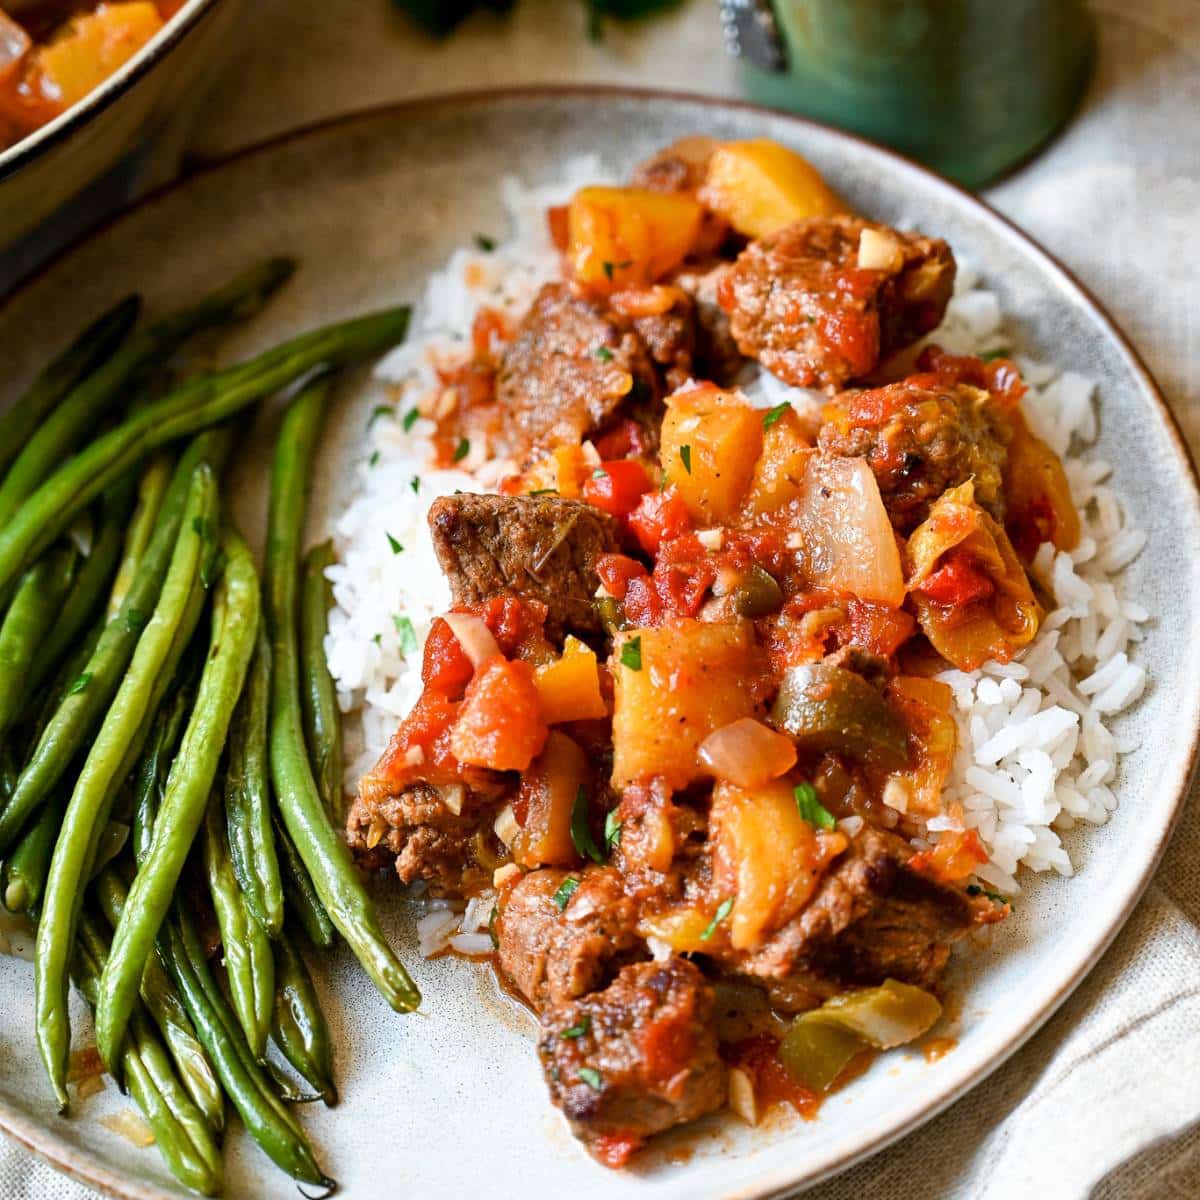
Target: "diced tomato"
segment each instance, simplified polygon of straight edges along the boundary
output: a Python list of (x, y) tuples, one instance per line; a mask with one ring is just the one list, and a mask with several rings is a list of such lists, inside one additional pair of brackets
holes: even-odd
[(846, 411), (849, 420), (852, 425), (869, 427), (881, 425), (893, 413), (896, 403), (895, 389), (889, 388), (879, 388), (862, 391), (853, 397)]
[(547, 209), (547, 222), (550, 235), (553, 243), (560, 253), (565, 253), (569, 243), (568, 212), (567, 206), (553, 206)]
[(744, 1071), (751, 1079), (757, 1104), (764, 1110), (782, 1102), (789, 1104), (806, 1120), (814, 1119), (819, 1109), (822, 1098), (797, 1082), (784, 1067), (777, 1055), (779, 1040), (765, 1032), (722, 1047), (722, 1055), (732, 1064)]
[(593, 1153), (597, 1160), (606, 1166), (615, 1169), (623, 1167), (644, 1143), (644, 1138), (634, 1133), (603, 1134), (596, 1138), (592, 1144)]
[(632, 625), (639, 627), (659, 625), (665, 614), (663, 601), (655, 587), (653, 578), (647, 574), (629, 581), (623, 604), (626, 617)]
[(661, 491), (650, 491), (645, 493), (629, 518), (630, 526), (644, 550), (649, 554), (656, 554), (662, 542), (680, 536), (691, 529), (692, 525), (687, 505), (673, 486)]
[(647, 577), (648, 573), (645, 567), (633, 558), (618, 554), (603, 554), (596, 559), (596, 571), (606, 591), (615, 598), (623, 601), (626, 597), (629, 584), (632, 580)]
[(393, 736), (385, 752), (371, 774), (389, 785), (390, 789), (401, 790), (406, 783), (418, 778), (435, 786), (456, 782), (460, 774), (458, 764), (450, 748), (450, 731), (459, 713), (459, 704), (436, 690), (427, 688)]
[(951, 884), (959, 883), (967, 878), (980, 866), (988, 862), (988, 855), (976, 831), (948, 831), (932, 849), (919, 852), (908, 861), (908, 868), (944, 883)]
[(476, 605), (463, 606), (463, 610), (472, 612), (482, 618), (497, 641), (503, 654), (507, 657), (516, 657), (533, 641), (540, 640), (547, 612), (547, 606), (540, 601), (512, 596), (500, 596)]
[(653, 486), (643, 465), (635, 460), (618, 459), (604, 462), (583, 485), (583, 499), (594, 506), (619, 518), (625, 517), (638, 506), (639, 500)]
[(953, 355), (932, 344), (923, 350), (918, 360), (920, 370), (933, 373), (938, 383), (965, 383), (989, 391), (999, 400), (1011, 405), (1016, 404), (1027, 390), (1016, 366), (1009, 358), (998, 358), (986, 363), (977, 357)]
[(951, 551), (940, 568), (932, 573), (917, 589), (935, 603), (949, 607), (958, 607), (994, 594), (995, 586), (989, 577), (972, 564), (967, 555)]
[(673, 1017), (665, 1017), (650, 1022), (641, 1031), (640, 1038), (644, 1074), (648, 1084), (660, 1090), (667, 1091), (674, 1080), (687, 1070), (694, 1048), (694, 1039), (689, 1018), (681, 1013)]
[(717, 576), (717, 560), (708, 554), (694, 535), (686, 534), (662, 544), (653, 574), (655, 588), (666, 609), (680, 616), (694, 617)]
[(876, 319), (851, 309), (835, 308), (824, 313), (818, 318), (817, 327), (822, 341), (849, 364), (852, 374), (856, 376), (867, 374), (874, 368), (879, 356), (879, 327)]
[(496, 770), (526, 770), (545, 743), (549, 731), (542, 718), (533, 667), (520, 660), (509, 661), (497, 655), (481, 665), (467, 690), (450, 737), (450, 748), (460, 762)]
[(422, 680), (425, 685), (455, 699), (460, 698), (474, 673), (474, 667), (446, 622), (440, 617), (433, 622), (425, 644), (422, 667)]
[(480, 359), (489, 359), (496, 353), (500, 344), (508, 340), (512, 334), (509, 321), (505, 314), (499, 310), (485, 305), (479, 309), (472, 324), (472, 344), (475, 355)]
[(846, 604), (848, 622), (840, 631), (840, 639), (845, 644), (853, 644), (889, 658), (916, 632), (916, 622), (912, 615), (905, 611), (867, 602), (851, 597)]
[(594, 445), (603, 460), (613, 460), (643, 455), (648, 449), (645, 427), (633, 418), (624, 418), (611, 429), (595, 438)]

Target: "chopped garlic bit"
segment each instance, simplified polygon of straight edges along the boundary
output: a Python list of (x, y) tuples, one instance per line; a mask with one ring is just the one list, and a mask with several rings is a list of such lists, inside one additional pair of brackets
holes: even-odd
[(884, 787), (881, 797), (884, 805), (900, 813), (907, 813), (911, 795), (910, 787), (907, 781), (894, 776), (888, 779)]
[(508, 804), (500, 813), (495, 820), (493, 828), (496, 835), (505, 846), (510, 846), (515, 838), (519, 828), (512, 805)]
[(758, 1110), (752, 1082), (748, 1074), (739, 1068), (734, 1067), (729, 1070), (728, 1081), (728, 1101), (730, 1109), (741, 1119), (751, 1126), (758, 1124)]
[(380, 841), (386, 831), (386, 824), (378, 819), (374, 819), (368, 829), (366, 840), (366, 845), (368, 849), (374, 848)]
[(119, 1111), (99, 1118), (99, 1123), (138, 1147), (144, 1148), (153, 1145), (155, 1141), (154, 1134), (144, 1119), (131, 1109), (125, 1107)]
[(589, 440), (582, 442), (581, 451), (584, 460), (589, 466), (598, 467), (602, 460), (599, 452), (595, 445)]
[(463, 805), (465, 798), (465, 787), (461, 784), (455, 784), (442, 787), (438, 789), (443, 803), (448, 810), (456, 816), (461, 815)]
[(718, 528), (697, 531), (696, 535), (697, 539), (706, 550), (718, 551), (723, 547), (724, 531)]
[(877, 270), (893, 272), (899, 271), (903, 264), (903, 252), (897, 239), (890, 233), (865, 227), (861, 233), (858, 254), (858, 266), (862, 269)]
[(511, 880), (521, 875), (521, 869), (515, 863), (508, 863), (496, 869), (493, 875), (493, 886), (498, 889)]
[(406, 751), (403, 762), (408, 766), (419, 766), (425, 761), (425, 752), (423, 747), (419, 745), (413, 745)]

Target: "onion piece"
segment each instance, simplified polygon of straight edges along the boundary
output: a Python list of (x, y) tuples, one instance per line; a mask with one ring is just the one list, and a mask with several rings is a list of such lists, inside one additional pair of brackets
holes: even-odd
[(483, 619), (472, 614), (453, 612), (447, 612), (443, 618), (458, 641), (463, 651), (476, 669), (489, 659), (501, 655), (498, 643)]
[(874, 476), (864, 459), (811, 455), (797, 502), (797, 522), (804, 539), (803, 562), (811, 584), (899, 608), (906, 594), (898, 545)]
[(494, 822), (493, 829), (500, 841), (507, 847), (511, 845), (519, 832), (520, 828), (514, 813), (511, 802), (501, 811)]
[(893, 272), (899, 271), (904, 262), (903, 253), (899, 242), (890, 232), (868, 228), (864, 228), (860, 236), (857, 264), (860, 269)]
[(444, 806), (454, 815), (461, 815), (466, 793), (465, 787), (461, 784), (451, 784), (437, 788)]
[(739, 719), (714, 731), (699, 745), (698, 756), (717, 778), (744, 789), (756, 788), (786, 773), (796, 763), (797, 753), (794, 741), (758, 721), (749, 717)]
[(753, 1084), (748, 1074), (739, 1068), (734, 1067), (729, 1070), (728, 1079), (728, 1106), (740, 1118), (749, 1125), (754, 1126), (758, 1123), (758, 1111)]
[(154, 1144), (156, 1139), (149, 1125), (135, 1112), (129, 1108), (122, 1108), (118, 1112), (100, 1117), (99, 1123), (137, 1147), (144, 1148)]

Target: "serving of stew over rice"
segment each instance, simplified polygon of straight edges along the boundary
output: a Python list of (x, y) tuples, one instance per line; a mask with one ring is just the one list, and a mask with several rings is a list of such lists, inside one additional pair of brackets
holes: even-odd
[(1090, 383), (1028, 360), (1007, 340), (998, 303), (934, 230), (892, 229), (848, 211), (808, 162), (778, 143), (682, 140), (617, 180), (592, 159), (565, 164), (561, 184), (535, 190), (507, 181), (505, 227), (480, 231), (428, 282), (410, 341), (382, 362), (355, 497), (339, 519), (327, 653), (353, 740), (347, 837), (364, 866), (393, 869), (419, 900), (422, 950), (485, 956), (539, 1019), (538, 1053), (552, 1100), (598, 1160), (619, 1167), (655, 1134), (727, 1106), (748, 1121), (781, 1101), (809, 1115), (869, 1055), (924, 1036), (941, 1016), (943, 972), (953, 947), (1012, 915), (1020, 869), (1072, 873), (1059, 830), (1107, 819), (1123, 744), (1106, 722), (1138, 699), (1147, 681), (1134, 653), (1149, 613), (1121, 590), (1119, 574), (1144, 545), (1087, 447), (1097, 430)]

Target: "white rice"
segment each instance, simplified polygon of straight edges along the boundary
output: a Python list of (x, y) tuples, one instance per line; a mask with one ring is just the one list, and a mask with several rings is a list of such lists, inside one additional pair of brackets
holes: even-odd
[[(1079, 547), (1069, 554), (1043, 544), (1032, 569), (1058, 603), (1020, 659), (969, 673), (949, 669), (938, 676), (953, 689), (960, 744), (941, 816), (927, 822), (928, 842), (958, 828), (976, 829), (991, 858), (977, 873), (979, 882), (1010, 896), (1019, 892), (1018, 867), (1070, 875), (1074, 869), (1058, 833), (1081, 823), (1102, 824), (1117, 804), (1111, 786), (1122, 754), (1135, 748), (1110, 730), (1111, 720), (1141, 697), (1148, 679), (1135, 654), (1150, 612), (1122, 589), (1121, 573), (1145, 545), (1146, 534), (1131, 524), (1119, 496), (1106, 484), (1112, 466), (1086, 452), (1098, 432), (1093, 383), (1082, 376), (1030, 360), (1014, 352), (1029, 389), (1023, 406), (1030, 425), (1063, 459), (1084, 527)], [(586, 183), (605, 182), (607, 174), (592, 156), (568, 163), (561, 184), (532, 190), (509, 178), (502, 187), (512, 235), (495, 249), (461, 248), (429, 279), (409, 339), (376, 367), (377, 386), (394, 411), (373, 421), (358, 472), (359, 490), (334, 527), (338, 564), (329, 570), (335, 601), (325, 648), (353, 738), (346, 779), (348, 790), (369, 769), (420, 692), (420, 650), (433, 618), (449, 604), (449, 591), (436, 562), (425, 521), (429, 505), (440, 494), (493, 489), (513, 464), (486, 460), (485, 448), (475, 445), (457, 470), (430, 470), (433, 423), (421, 417), (406, 431), (401, 418), (419, 402), (426, 411), (440, 390), (436, 368), (458, 365), (469, 355), (471, 322), (484, 304), (519, 320), (542, 284), (559, 277), (559, 257), (550, 240), (544, 212)], [(997, 298), (961, 263), (954, 298), (932, 340), (954, 354), (1011, 350)], [(490, 894), (464, 905), (431, 900), (418, 925), (422, 951), (428, 955), (450, 946), (470, 955), (489, 952)], [(803, 408), (818, 399), (762, 372), (744, 387), (752, 402), (767, 407), (786, 399)]]

